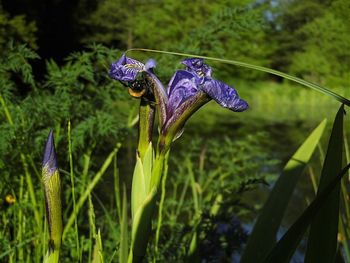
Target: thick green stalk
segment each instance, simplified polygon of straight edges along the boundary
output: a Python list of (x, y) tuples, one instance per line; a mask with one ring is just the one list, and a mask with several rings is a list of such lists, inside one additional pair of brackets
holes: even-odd
[(142, 159), (152, 139), (152, 135), (154, 120), (154, 114), (155, 112), (153, 106), (151, 106), (149, 102), (145, 101), (145, 99), (141, 98), (139, 110), (139, 132), (138, 145), (138, 149), (139, 157)]

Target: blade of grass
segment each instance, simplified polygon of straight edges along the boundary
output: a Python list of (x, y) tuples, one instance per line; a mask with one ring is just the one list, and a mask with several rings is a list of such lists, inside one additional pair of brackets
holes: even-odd
[[(22, 229), (23, 223), (23, 210), (21, 209), (19, 209), (17, 215), (18, 224), (16, 241), (18, 242), (16, 243), (20, 243), (22, 242), (23, 232), (23, 227)], [(19, 196), (19, 200), (22, 201), (23, 199), (23, 185), (24, 179), (22, 174), (20, 177), (20, 183)], [(23, 251), (22, 247), (19, 247), (18, 252), (18, 257), (22, 259), (23, 259)]]
[(117, 156), (114, 157), (113, 168), (114, 185), (114, 189), (117, 212), (119, 222), (121, 225), (122, 215), (121, 197), (120, 195), (120, 183), (119, 174), (119, 170), (117, 166)]
[[(28, 166), (26, 159), (26, 157), (21, 151), (20, 156), (24, 171), (27, 185), (28, 185), (28, 190), (30, 195), (31, 201), (33, 208), (35, 220), (37, 228), (37, 231), (40, 232), (41, 230), (40, 217), (37, 204), (35, 193), (32, 181), (31, 174), (29, 173)], [(3, 108), (8, 124), (13, 127), (14, 123), (10, 112), (3, 97), (0, 94), (0, 103)]]
[[(339, 214), (340, 192), (340, 185), (339, 183), (328, 197), (320, 210), (314, 218), (311, 225), (310, 230), (305, 258), (305, 263), (320, 262), (334, 262), (336, 254)], [(337, 171), (341, 170), (342, 164), (343, 134), (343, 126), (344, 106), (342, 105), (338, 111), (334, 123), (333, 128), (329, 142), (327, 152), (323, 166), (318, 189), (318, 194), (325, 189), (325, 188), (337, 174)]]
[(285, 73), (272, 69), (260, 66), (258, 66), (238, 61), (218, 58), (205, 56), (190, 54), (185, 53), (173, 52), (158, 50), (138, 48), (134, 48), (126, 51), (127, 52), (136, 51), (149, 52), (158, 53), (188, 57), (203, 58), (203, 59), (216, 61), (224, 63), (252, 69), (268, 73), (285, 78), (310, 88), (327, 95), (350, 107), (350, 101), (342, 96), (333, 92), (332, 91), (318, 85)]
[(102, 165), (100, 169), (96, 174), (92, 180), (87, 186), (85, 191), (80, 197), (76, 205), (76, 209), (74, 213), (74, 210), (69, 217), (65, 226), (62, 237), (62, 240), (64, 240), (66, 236), (68, 231), (74, 222), (75, 218), (77, 215), (79, 211), (85, 202), (88, 196), (101, 178), (104, 174), (111, 163), (114, 157), (117, 153), (122, 144), (118, 143), (117, 144), (116, 146), (108, 156)]
[[(39, 238), (39, 235), (37, 235), (23, 241), (19, 243), (18, 243), (9, 249), (5, 251), (1, 254), (0, 255), (0, 260), (4, 258), (5, 257), (18, 249), (23, 247), (33, 242)], [(5, 261), (0, 261), (3, 262), (7, 262)]]
[(123, 189), (122, 208), (122, 213), (120, 223), (121, 229), (120, 238), (119, 257), (119, 262), (122, 263), (127, 263), (128, 257), (128, 253), (129, 249), (128, 244), (128, 223), (127, 206), (127, 202), (126, 189), (125, 185), (123, 185)]
[[(89, 193), (88, 200), (88, 213), (90, 233), (89, 232), (90, 240), (91, 241), (92, 241), (93, 237), (94, 239), (96, 235), (95, 216), (94, 209), (91, 197), (91, 196)], [(90, 242), (89, 249), (88, 258), (88, 262), (91, 262), (92, 252), (92, 245), (93, 243), (94, 242)]]
[(282, 220), (285, 211), (296, 184), (302, 172), (307, 164), (310, 160), (323, 133), (326, 124), (326, 120), (323, 120), (308, 137), (295, 153), (285, 166), (281, 175), (272, 190), (261, 212), (250, 236), (245, 250), (242, 256), (241, 263), (258, 262), (264, 258), (276, 242), (276, 236)]
[[(73, 214), (76, 215), (77, 213), (77, 208), (75, 195), (74, 176), (73, 165), (72, 150), (71, 131), (71, 123), (69, 119), (68, 122), (68, 144), (70, 171), (70, 177), (72, 190), (73, 210)], [(75, 238), (76, 240), (77, 254), (80, 255), (79, 240), (79, 235), (77, 222), (77, 218), (75, 215), (74, 220)], [(79, 263), (81, 261), (80, 257), (79, 259)]]

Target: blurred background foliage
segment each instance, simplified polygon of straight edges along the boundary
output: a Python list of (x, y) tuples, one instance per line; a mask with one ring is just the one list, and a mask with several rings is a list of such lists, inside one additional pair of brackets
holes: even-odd
[[(38, 243), (33, 213), (37, 208), (43, 218), (40, 170), (44, 142), (50, 129), (54, 130), (64, 189), (64, 220), (68, 218), (72, 210), (67, 136), (67, 121), (71, 119), (74, 164), (77, 198), (81, 196), (117, 142), (123, 142), (118, 157), (120, 176), (129, 188), (135, 155), (136, 128), (131, 126), (137, 113), (138, 100), (132, 100), (122, 86), (108, 77), (109, 65), (127, 49), (140, 47), (197, 54), (242, 61), (283, 71), (325, 86), (349, 98), (350, 64), (350, 2), (346, 0), (238, 0), (231, 1), (116, 0), (0, 0), (0, 153), (1, 199), (9, 193), (21, 201), (12, 206), (1, 204), (0, 249), (0, 262), (8, 262), (8, 254), (14, 262), (29, 262), (19, 252), (23, 241), (27, 257), (39, 260), (47, 242)], [(160, 261), (181, 262), (186, 251), (178, 249), (180, 243), (189, 246), (194, 226), (198, 226), (201, 242), (202, 257), (210, 262), (212, 254), (223, 260), (228, 260), (238, 253), (247, 236), (236, 217), (243, 221), (248, 229), (266, 197), (267, 185), (273, 182), (281, 167), (316, 124), (325, 117), (333, 118), (336, 102), (320, 94), (294, 85), (275, 76), (210, 61), (215, 77), (237, 87), (240, 95), (249, 102), (251, 110), (241, 114), (233, 114), (211, 102), (189, 121), (184, 134), (175, 144), (169, 166), (168, 194), (170, 198), (166, 201), (163, 227), (164, 235), (160, 238), (159, 255), (148, 255)], [(112, 262), (119, 245), (116, 203), (113, 193), (113, 169), (109, 168), (93, 194), (97, 224), (102, 233), (105, 253)], [(93, 243), (88, 234), (87, 209), (86, 204), (78, 216), (81, 251), (76, 251), (71, 229), (64, 244), (62, 262), (76, 262), (80, 252), (85, 260)], [(135, 52), (135, 57), (141, 61), (153, 56), (159, 65), (156, 71), (164, 83), (168, 82), (174, 70), (181, 67), (179, 57)], [(286, 221), (289, 225), (314, 192), (305, 178), (297, 193), (298, 207), (293, 209)], [(187, 174), (192, 174), (200, 193), (200, 204), (196, 204), (204, 217), (197, 218)], [(23, 182), (24, 172), (31, 174), (38, 203), (33, 203)], [(223, 195), (215, 217), (210, 213), (216, 201), (217, 192)], [(316, 174), (319, 169), (319, 153), (312, 164)], [(26, 228), (16, 228), (25, 220)], [(183, 195), (185, 200), (179, 205), (178, 198)]]
[[(191, 2), (167, 0), (138, 0), (118, 1), (112, 0), (42, 1), (2, 0), (0, 17), (1, 29), (0, 43), (4, 43), (4, 38), (12, 38), (37, 50), (41, 58), (46, 59), (52, 58), (61, 63), (65, 57), (73, 51), (80, 50), (83, 44), (98, 43), (124, 50), (135, 47), (139, 47), (196, 53), (206, 55), (240, 60), (281, 70), (330, 87), (345, 86), (349, 79), (349, 50), (348, 46), (350, 29), (348, 17), (349, 4), (348, 0), (278, 0), (210, 1), (196, 0)], [(254, 72), (234, 69), (230, 68), (227, 73), (248, 79), (265, 79), (269, 76)], [(42, 65), (40, 73), (46, 70)], [(173, 62), (171, 58), (168, 65)], [(170, 58), (164, 58), (165, 62)]]

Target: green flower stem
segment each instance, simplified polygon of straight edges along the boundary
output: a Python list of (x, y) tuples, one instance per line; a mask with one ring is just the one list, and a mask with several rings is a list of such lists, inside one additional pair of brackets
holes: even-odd
[(138, 153), (141, 159), (143, 159), (143, 157), (152, 139), (152, 135), (154, 119), (154, 107), (149, 104), (144, 98), (141, 98), (141, 100), (139, 110), (139, 128), (138, 149)]
[[(68, 148), (69, 156), (70, 172), (70, 176), (72, 191), (73, 208), (73, 212), (76, 216), (77, 214), (77, 209), (75, 191), (74, 176), (73, 163), (72, 150), (71, 131), (71, 123), (69, 119), (68, 121)], [(78, 256), (80, 255), (79, 236), (77, 220), (77, 217), (74, 217), (75, 238), (77, 251)], [(80, 262), (80, 257), (79, 260)]]

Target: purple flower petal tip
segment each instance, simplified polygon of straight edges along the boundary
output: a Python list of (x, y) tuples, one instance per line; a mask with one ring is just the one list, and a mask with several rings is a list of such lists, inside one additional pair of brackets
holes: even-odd
[(58, 170), (57, 158), (54, 143), (54, 139), (52, 130), (51, 130), (48, 136), (45, 147), (43, 161), (42, 165), (48, 169), (50, 173), (52, 173), (57, 170)]
[(236, 90), (235, 89), (220, 81), (216, 80), (211, 80), (204, 83), (203, 87), (203, 91), (205, 92), (213, 99), (219, 104), (223, 107), (224, 107), (236, 112), (241, 112), (245, 110), (249, 107), (247, 102), (240, 98)]
[(156, 63), (154, 59), (149, 59), (146, 63), (145, 65), (145, 69), (148, 70), (152, 69), (156, 67)]

